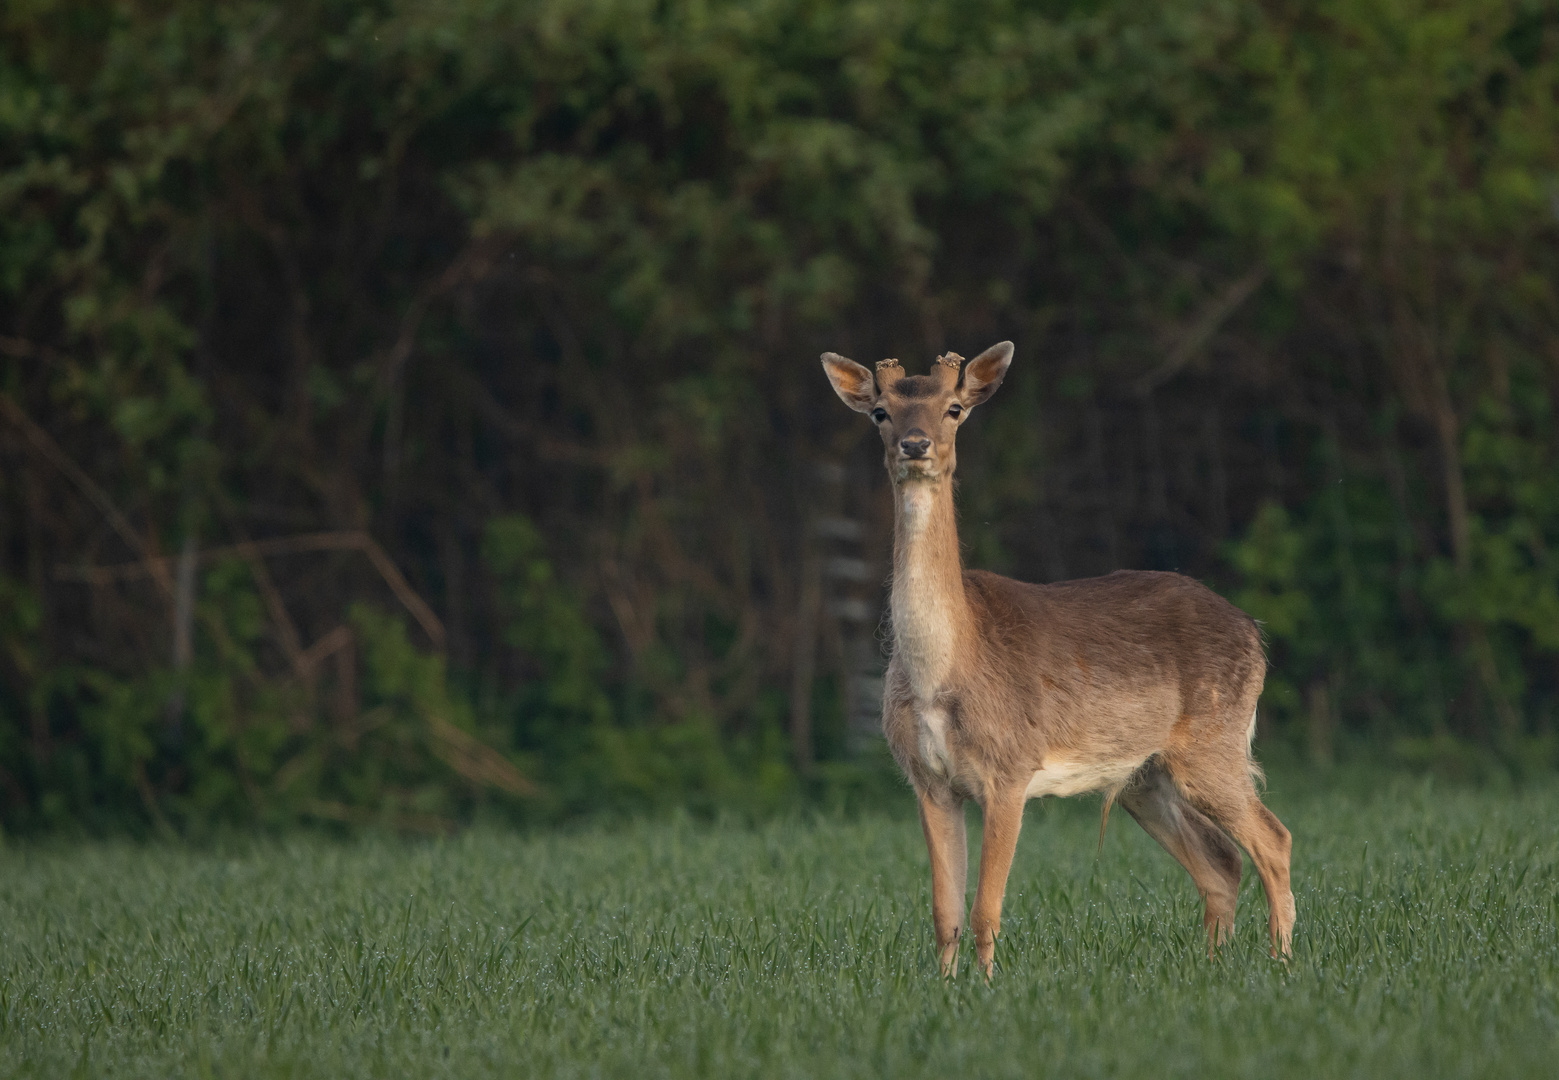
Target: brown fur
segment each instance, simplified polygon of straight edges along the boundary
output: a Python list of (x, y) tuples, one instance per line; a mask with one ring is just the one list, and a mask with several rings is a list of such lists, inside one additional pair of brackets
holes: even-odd
[(960, 369), (957, 354), (947, 354), (926, 376), (906, 376), (895, 363), (873, 373), (835, 354), (823, 354), (824, 367), (843, 401), (878, 421), (895, 498), (894, 647), (885, 682), (883, 725), (891, 751), (917, 792), (933, 870), (933, 915), (941, 965), (948, 974), (956, 970), (966, 868), (962, 802), (973, 799), (985, 812), (979, 882), (970, 921), (980, 967), (990, 976), (1004, 890), (1029, 790), (1100, 790), (1120, 803), (1189, 873), (1204, 898), (1210, 951), (1231, 932), (1239, 880), (1238, 842), (1252, 857), (1267, 893), (1273, 954), (1288, 954), (1295, 915), (1289, 880), (1290, 835), (1257, 797), (1248, 733), (1266, 670), (1255, 621), (1201, 584), (1178, 574), (1120, 571), (1105, 577), (1047, 585), (1025, 583), (961, 566), (953, 501), (956, 432), (973, 408), (996, 391), (1010, 362), (1012, 345), (1002, 342)]

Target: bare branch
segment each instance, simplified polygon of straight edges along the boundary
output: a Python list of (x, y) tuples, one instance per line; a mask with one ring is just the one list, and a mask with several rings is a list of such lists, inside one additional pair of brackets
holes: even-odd
[(51, 436), (39, 425), (7, 394), (0, 392), (0, 413), (19, 428), (37, 453), (67, 476), (99, 511), (126, 544), (141, 557), (158, 588), (171, 601), (174, 596), (171, 558), (152, 556), (145, 542), (106, 492), (79, 466), (71, 459)]
[[(378, 543), (365, 532), (355, 530), (304, 534), (203, 549), (199, 559), (207, 564), (232, 556), (252, 560), (267, 556), (325, 551), (359, 551), (365, 554), (399, 601), (416, 620), (437, 649), (443, 650), (446, 638), (445, 628), (431, 607), (410, 585), (400, 570)], [(100, 585), (143, 577), (168, 577), (173, 559), (147, 555), (137, 562), (101, 567), (55, 567), (56, 578)]]
[(1226, 288), (1207, 304), (1175, 344), (1161, 365), (1137, 380), (1132, 388), (1137, 397), (1145, 397), (1175, 375), (1198, 355), (1223, 325), (1265, 281), (1268, 271), (1264, 265), (1257, 265)]
[(428, 716), (428, 720), (434, 739), (434, 753), (461, 775), (472, 782), (491, 786), (512, 794), (532, 796), (538, 793), (535, 785), (498, 752), (468, 733), (436, 716)]
[(325, 660), (342, 649), (349, 648), (354, 644), (354, 636), (348, 626), (341, 625), (326, 634), (300, 653), (296, 661), (296, 666), (304, 678), (311, 678)]

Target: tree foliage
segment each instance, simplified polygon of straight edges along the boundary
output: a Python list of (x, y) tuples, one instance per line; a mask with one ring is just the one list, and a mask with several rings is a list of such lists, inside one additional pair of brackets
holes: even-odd
[[(817, 462), (845, 462), (873, 544), (887, 546), (870, 450), (815, 371), (818, 351), (911, 359), (1012, 337), (1020, 353), (1002, 400), (965, 440), (964, 528), (972, 561), (1040, 581), (1136, 566), (1179, 568), (1224, 586), (1267, 622), (1275, 665), (1266, 714), (1323, 758), (1355, 736), (1419, 757), (1476, 744), (1512, 763), (1551, 760), (1559, 579), (1553, 393), (1559, 368), (1559, 18), (1537, 0), (1336, 0), (1328, 3), (1102, 2), (491, 0), (91, 3), (27, 0), (0, 13), (0, 810), (13, 827), (133, 811), (151, 822), (325, 816), (437, 824), (502, 790), (546, 812), (703, 799), (774, 801), (795, 786), (783, 738)], [(825, 758), (843, 748), (826, 679), (810, 700)]]

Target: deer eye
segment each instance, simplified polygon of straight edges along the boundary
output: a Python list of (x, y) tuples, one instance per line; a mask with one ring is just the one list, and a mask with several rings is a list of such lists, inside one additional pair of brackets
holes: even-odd
[(962, 406), (956, 402), (951, 404), (948, 410), (948, 415), (956, 420), (961, 414), (963, 410)]
[(871, 418), (875, 423), (880, 424), (888, 419), (888, 415), (886, 411), (880, 407), (871, 410)]

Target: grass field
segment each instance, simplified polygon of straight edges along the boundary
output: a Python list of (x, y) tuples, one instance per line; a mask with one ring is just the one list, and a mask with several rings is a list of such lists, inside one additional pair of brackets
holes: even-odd
[(1267, 959), (1263, 897), (1248, 868), (1235, 944), (1214, 964), (1204, 957), (1199, 911), (1188, 878), (1121, 813), (1096, 860), (1097, 801), (1032, 805), (1013, 874), (994, 984), (937, 978), (930, 943), (928, 876), (910, 799), (896, 816), (741, 825), (679, 821), (521, 836), (483, 829), (444, 842), (288, 840), (193, 848), (84, 843), (13, 846), (0, 853), (0, 1066), (14, 1076), (286, 1076), (290, 1077), (685, 1076), (1554, 1076), (1559, 1066), (1559, 786), (1501, 795), (1397, 780), (1369, 797), (1305, 795), (1275, 783), (1268, 801), (1293, 829), (1299, 926), (1291, 965)]

